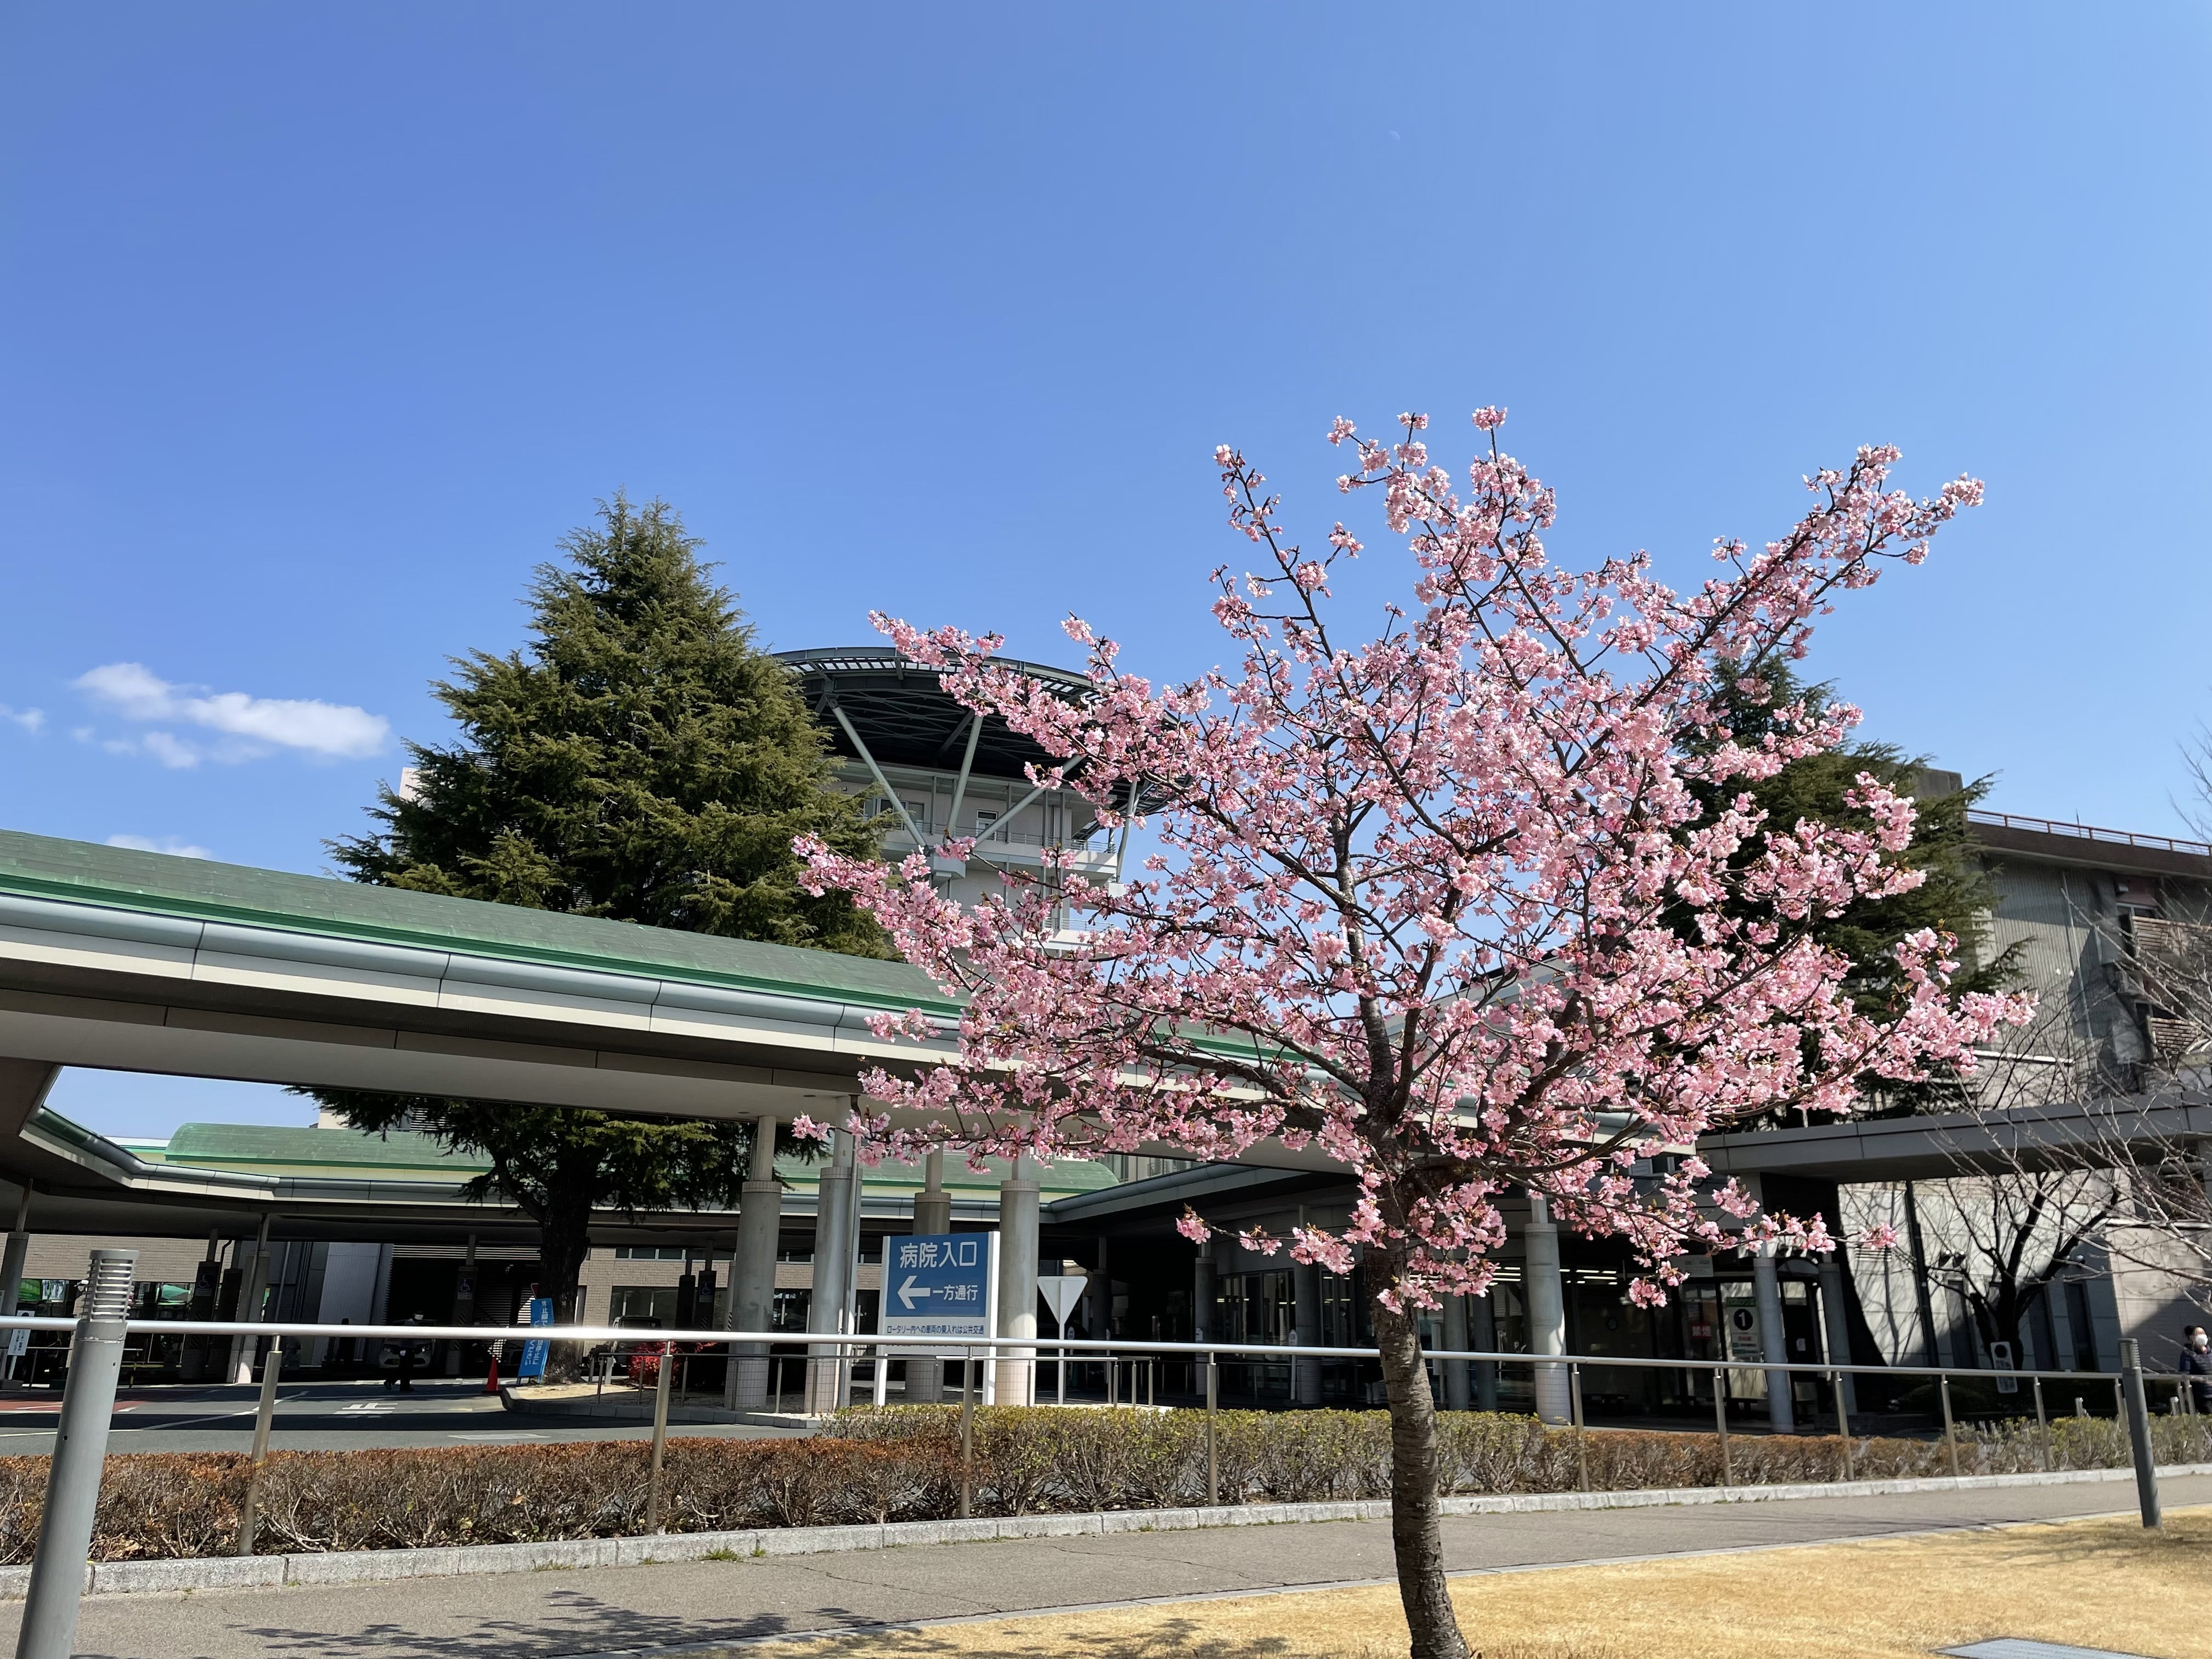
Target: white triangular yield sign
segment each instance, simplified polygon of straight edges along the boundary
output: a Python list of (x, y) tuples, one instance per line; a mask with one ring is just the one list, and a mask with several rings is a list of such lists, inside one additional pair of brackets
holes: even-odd
[(1089, 1282), (1087, 1274), (1040, 1276), (1037, 1282), (1040, 1293), (1053, 1314), (1056, 1322), (1063, 1325), (1079, 1301)]

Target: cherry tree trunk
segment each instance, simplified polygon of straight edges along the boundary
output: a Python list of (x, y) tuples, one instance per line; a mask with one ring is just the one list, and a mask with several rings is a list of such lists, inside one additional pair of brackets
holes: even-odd
[(1469, 1650), (1457, 1625), (1444, 1570), (1437, 1487), (1437, 1456), (1436, 1413), (1415, 1317), (1377, 1302), (1373, 1304), (1373, 1319), (1386, 1386), (1391, 1437), (1393, 1544), (1401, 1601), (1409, 1628), (1411, 1659), (1468, 1659)]

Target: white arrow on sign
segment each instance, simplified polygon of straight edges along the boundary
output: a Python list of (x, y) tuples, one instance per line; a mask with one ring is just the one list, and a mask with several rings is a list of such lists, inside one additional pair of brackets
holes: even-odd
[(897, 1288), (896, 1292), (906, 1311), (912, 1312), (917, 1297), (929, 1297), (933, 1293), (932, 1288), (926, 1285), (918, 1287), (914, 1275), (908, 1274), (902, 1285)]

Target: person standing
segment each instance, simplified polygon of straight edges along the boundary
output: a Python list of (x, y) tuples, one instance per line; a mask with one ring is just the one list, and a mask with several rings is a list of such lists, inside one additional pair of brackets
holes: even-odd
[(2197, 1413), (2212, 1414), (2212, 1338), (2203, 1325), (2193, 1325), (2185, 1328), (2178, 1370), (2191, 1381), (2185, 1384), (2192, 1395), (2191, 1403)]
[[(397, 1363), (394, 1374), (384, 1379), (386, 1391), (412, 1392), (411, 1376), (416, 1362), (423, 1346), (414, 1338), (400, 1338), (392, 1344)], [(425, 1316), (418, 1311), (406, 1322), (412, 1326), (425, 1323)]]

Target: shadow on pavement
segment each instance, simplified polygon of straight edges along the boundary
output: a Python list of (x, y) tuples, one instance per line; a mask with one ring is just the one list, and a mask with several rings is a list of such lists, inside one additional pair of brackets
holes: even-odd
[[(617, 1605), (578, 1591), (556, 1590), (547, 1595), (544, 1617), (532, 1620), (488, 1620), (471, 1629), (456, 1631), (444, 1620), (436, 1635), (426, 1635), (401, 1622), (370, 1624), (344, 1633), (280, 1625), (239, 1625), (234, 1628), (261, 1641), (271, 1655), (374, 1655), (376, 1659), (581, 1659), (607, 1654), (690, 1654), (705, 1659), (720, 1644), (784, 1635), (807, 1636), (848, 1620), (860, 1634), (872, 1622), (848, 1608), (823, 1607), (793, 1615), (760, 1614), (722, 1620), (677, 1619)], [(76, 1659), (137, 1659), (137, 1656), (81, 1649)], [(396, 1582), (390, 1589), (395, 1598), (405, 1596), (404, 1583)]]
[[(888, 1629), (838, 1608), (821, 1608), (794, 1615), (761, 1615), (724, 1620), (675, 1620), (610, 1604), (582, 1593), (556, 1592), (542, 1620), (489, 1620), (473, 1631), (424, 1637), (398, 1623), (370, 1626), (347, 1635), (278, 1626), (240, 1627), (268, 1645), (267, 1652), (289, 1656), (373, 1654), (379, 1659), (611, 1659), (611, 1656), (746, 1659), (763, 1639), (787, 1637), (811, 1659), (848, 1659), (851, 1655), (958, 1656), (966, 1659), (1371, 1659), (1366, 1650), (1303, 1646), (1288, 1636), (1224, 1638), (1207, 1635), (1201, 1615), (1165, 1620), (1140, 1631), (1114, 1634), (1039, 1631), (1025, 1637), (963, 1625), (922, 1631)], [(82, 1650), (77, 1659), (135, 1659), (132, 1656)], [(849, 1632), (834, 1629), (845, 1616), (852, 1620)]]

